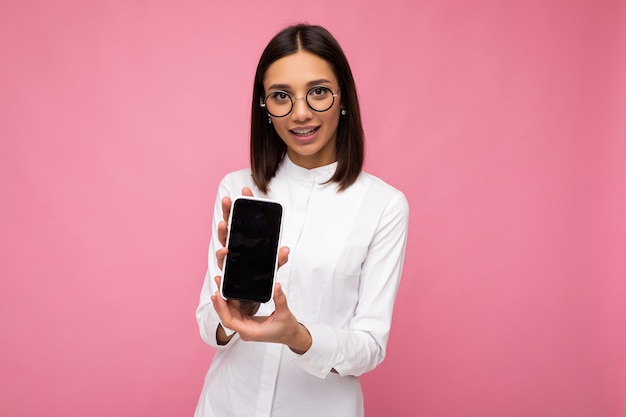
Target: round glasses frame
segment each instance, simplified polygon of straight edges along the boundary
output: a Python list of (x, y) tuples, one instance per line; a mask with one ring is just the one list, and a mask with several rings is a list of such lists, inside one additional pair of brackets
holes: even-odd
[[(279, 90), (273, 91), (266, 96), (260, 106), (261, 107), (265, 108), (269, 115), (278, 118), (282, 118), (288, 116), (293, 110), (294, 104), (295, 106), (295, 101), (304, 99), (308, 107), (313, 111), (320, 113), (325, 112), (329, 110), (333, 107), (335, 99), (339, 94), (339, 88), (337, 93), (333, 93), (329, 87), (323, 86), (315, 86), (308, 90), (306, 96), (297, 98), (287, 92), (283, 90)], [(270, 96), (277, 94), (277, 93), (281, 93), (286, 95), (291, 100), (291, 105), (288, 112), (282, 115), (277, 115), (272, 113), (267, 106), (266, 102)], [(324, 109), (317, 109), (312, 106), (309, 102), (309, 96), (311, 92), (318, 89), (322, 89), (326, 90), (330, 92), (332, 101), (328, 107)]]

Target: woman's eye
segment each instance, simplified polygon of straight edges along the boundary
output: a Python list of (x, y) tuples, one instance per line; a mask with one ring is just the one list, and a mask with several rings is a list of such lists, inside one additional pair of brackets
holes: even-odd
[(316, 98), (322, 98), (329, 94), (329, 89), (326, 87), (320, 86), (312, 88), (309, 94), (313, 97)]
[(276, 92), (275, 92), (270, 95), (270, 99), (271, 99), (278, 102), (282, 102), (289, 101), (290, 97), (288, 96), (290, 95), (285, 92), (280, 91)]

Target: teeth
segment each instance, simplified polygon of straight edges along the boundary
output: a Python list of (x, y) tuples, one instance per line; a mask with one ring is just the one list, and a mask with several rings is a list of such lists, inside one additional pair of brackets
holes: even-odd
[(317, 129), (315, 128), (311, 128), (313, 129), (301, 130), (293, 130), (291, 131), (297, 135), (303, 136), (308, 135), (312, 133)]

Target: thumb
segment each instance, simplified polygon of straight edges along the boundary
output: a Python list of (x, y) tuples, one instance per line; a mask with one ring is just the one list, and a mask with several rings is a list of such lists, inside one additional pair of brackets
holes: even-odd
[(275, 285), (274, 294), (274, 298), (275, 310), (277, 311), (288, 310), (288, 308), (286, 296), (282, 289), (282, 287), (280, 283), (276, 283)]
[(278, 266), (279, 268), (283, 266), (288, 260), (288, 256), (290, 252), (290, 248), (286, 246), (282, 246), (284, 247), (279, 248), (278, 255)]

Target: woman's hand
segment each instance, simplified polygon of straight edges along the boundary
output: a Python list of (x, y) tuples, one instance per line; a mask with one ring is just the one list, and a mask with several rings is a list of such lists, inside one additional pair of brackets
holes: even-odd
[[(312, 341), (311, 337), (307, 329), (297, 321), (296, 317), (289, 310), (286, 297), (279, 283), (275, 283), (274, 296), (275, 311), (270, 316), (253, 316), (242, 314), (234, 300), (224, 300), (217, 291), (211, 298), (215, 309), (221, 320), (223, 325), (239, 334), (241, 339), (245, 341), (253, 341), (277, 343), (285, 344), (295, 352), (301, 354), (305, 352), (310, 348)], [(215, 280), (219, 288), (221, 281), (221, 277), (217, 276)]]

